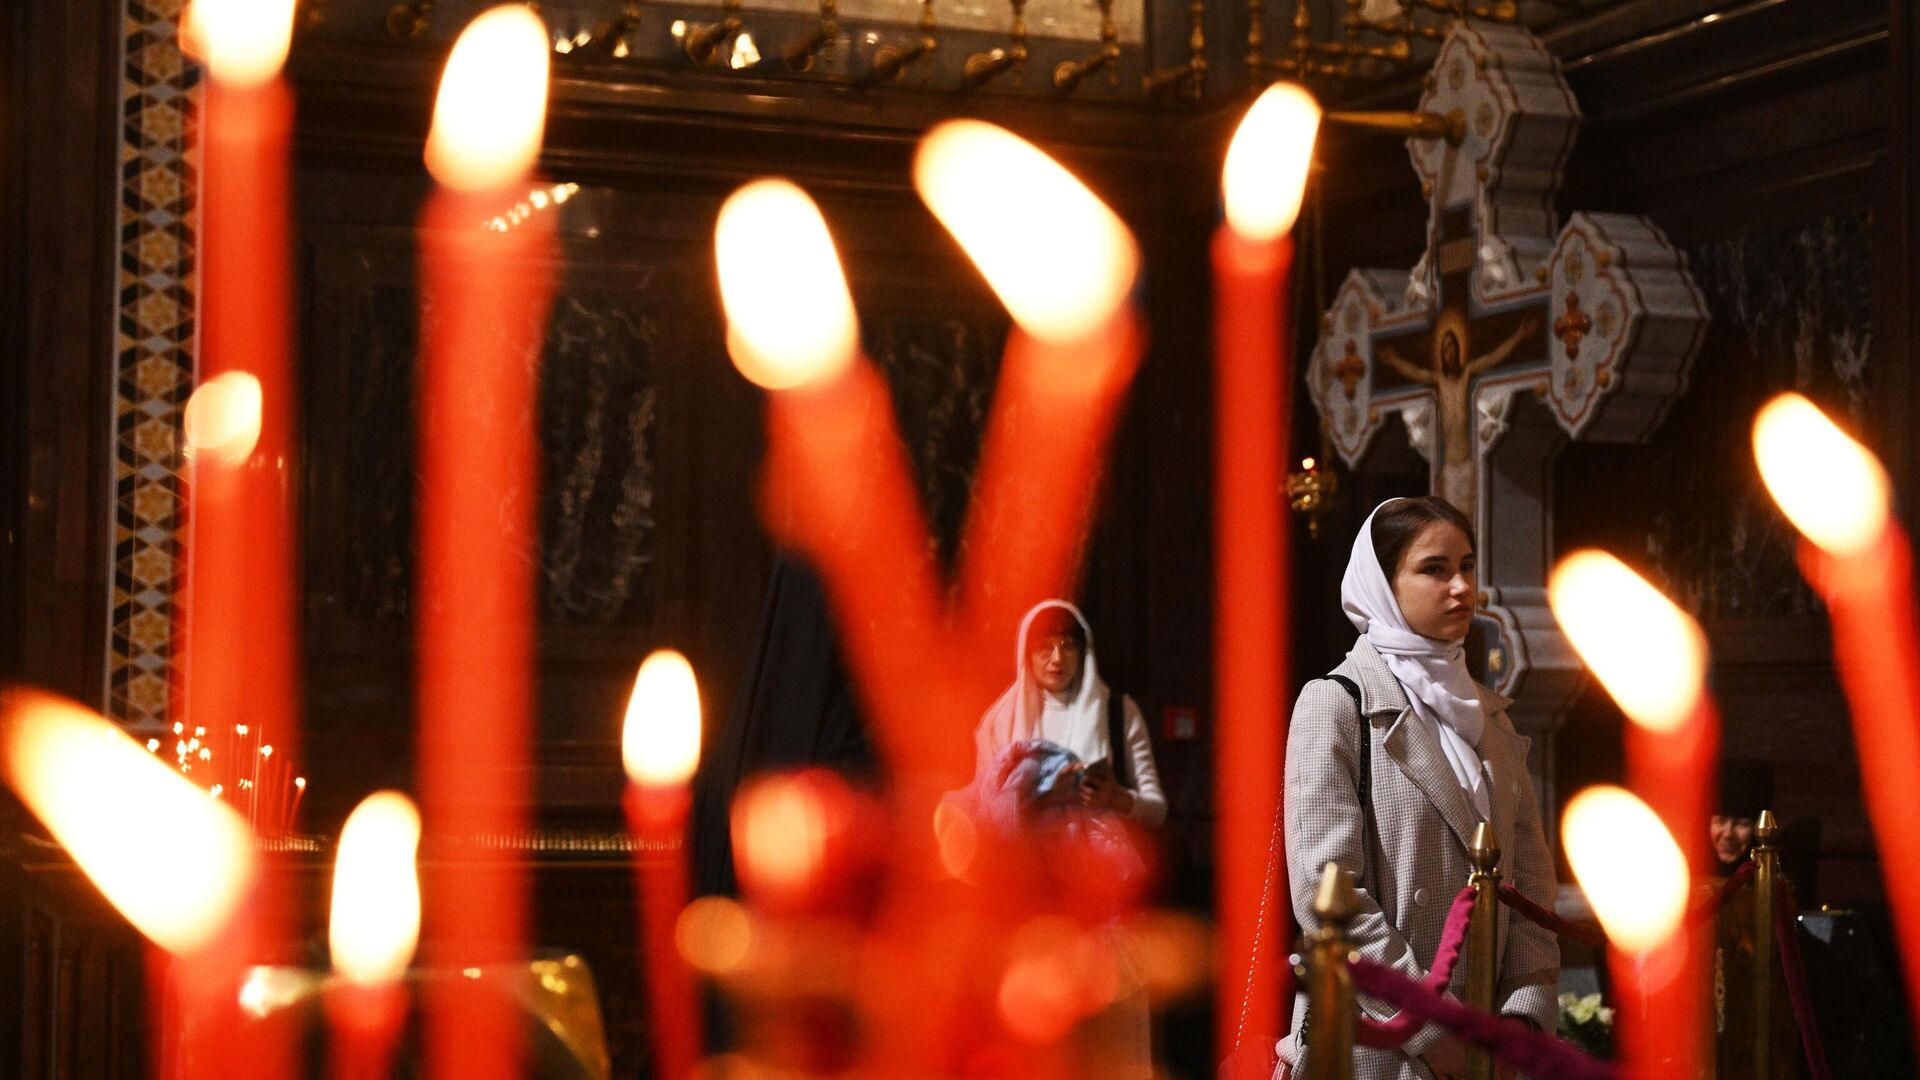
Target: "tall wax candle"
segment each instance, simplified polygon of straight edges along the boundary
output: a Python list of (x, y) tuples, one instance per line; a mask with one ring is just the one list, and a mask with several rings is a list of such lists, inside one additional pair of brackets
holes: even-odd
[(352, 811), (341, 831), (335, 863), (329, 921), (329, 944), (337, 981), (324, 989), (323, 1005), (331, 1027), (332, 1075), (336, 1080), (386, 1080), (409, 1005), (403, 980), (419, 940), (421, 905), (416, 859), (421, 830), (419, 812), (406, 796), (386, 790), (367, 797)]
[[(1688, 867), (1704, 871), (1708, 865), (1708, 825), (1716, 779), (1719, 732), (1718, 713), (1704, 686), (1707, 651), (1703, 634), (1693, 620), (1637, 573), (1609, 553), (1588, 550), (1572, 554), (1557, 566), (1548, 585), (1551, 608), (1568, 638), (1629, 720), (1625, 734), (1628, 786), (1653, 809), (1676, 842)], [(1678, 1075), (1691, 1075), (1709, 1052), (1706, 1019), (1711, 955), (1683, 926), (1649, 947), (1641, 965), (1648, 1015), (1661, 1018), (1656, 1025), (1640, 1019), (1631, 1040), (1654, 1060), (1671, 1062)]]
[(676, 923), (689, 897), (687, 828), (691, 779), (698, 764), (701, 741), (701, 710), (698, 687), (692, 667), (680, 653), (664, 649), (648, 656), (638, 673), (623, 728), (623, 762), (630, 781), (625, 802), (631, 831), (639, 843), (635, 858), (637, 896), (640, 912), (642, 973), (648, 1007), (650, 1040), (657, 1062), (654, 1075), (662, 1080), (689, 1080), (697, 1072), (702, 1050), (697, 996), (690, 969), (676, 946)]
[[(1286, 1029), (1291, 980), (1282, 956), (1292, 928), (1286, 870), (1277, 839), (1291, 682), (1288, 669), (1288, 529), (1285, 515), (1284, 468), (1288, 458), (1292, 383), (1291, 276), (1294, 248), (1289, 233), (1298, 215), (1319, 119), (1315, 100), (1298, 86), (1282, 82), (1267, 89), (1247, 113), (1230, 144), (1222, 179), (1226, 218), (1213, 240), (1214, 472), (1214, 670), (1217, 916), (1220, 938), (1215, 974), (1226, 995), (1216, 1017), (1216, 1050), (1225, 1059), (1253, 1040), (1273, 1040)], [(1263, 910), (1272, 925), (1260, 928)]]
[[(527, 928), (527, 885), (521, 863), (504, 847), (477, 840), (523, 833), (527, 822), (535, 583), (526, 550), (537, 544), (537, 372), (550, 296), (552, 246), (550, 214), (513, 212), (539, 150), (545, 115), (550, 51), (543, 23), (528, 7), (510, 3), (477, 16), (455, 43), (442, 79), (425, 160), (438, 186), (420, 220), (423, 368), (419, 381), (418, 595), (419, 773), (427, 826), (451, 855), (426, 881), (427, 956), (433, 964), (458, 968), (522, 958)], [(476, 980), (449, 980), (427, 1000), (427, 1056), (431, 1074), (464, 1079), (519, 1076), (524, 1048), (514, 1006), (502, 993)]]
[(1665, 1011), (1674, 1006), (1665, 989), (1680, 976), (1672, 944), (1680, 934), (1690, 885), (1689, 868), (1676, 841), (1653, 809), (1635, 795), (1617, 787), (1602, 786), (1584, 789), (1569, 802), (1562, 819), (1562, 839), (1572, 870), (1609, 938), (1609, 962), (1616, 1001), (1617, 1054), (1627, 1080), (1698, 1076), (1697, 1037), (1699, 1021)]
[(1879, 461), (1802, 395), (1786, 394), (1769, 403), (1755, 419), (1752, 442), (1762, 478), (1781, 509), (1803, 535), (1801, 565), (1828, 605), (1834, 657), (1851, 712), (1868, 818), (1874, 830), (1903, 969), (1916, 1039), (1920, 1039), (1920, 834), (1912, 825), (1912, 773), (1920, 764), (1920, 633), (1916, 632), (1911, 540), (1889, 513), (1889, 481)]

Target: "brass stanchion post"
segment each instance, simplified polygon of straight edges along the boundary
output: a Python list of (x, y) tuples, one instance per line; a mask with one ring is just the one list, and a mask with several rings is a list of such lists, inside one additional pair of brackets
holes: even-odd
[(1754, 864), (1753, 899), (1754, 968), (1753, 973), (1753, 1076), (1765, 1079), (1773, 1075), (1773, 996), (1777, 949), (1774, 928), (1779, 878), (1778, 851), (1775, 845), (1778, 837), (1777, 821), (1771, 810), (1763, 810), (1757, 820), (1751, 857)]
[[(1497, 979), (1500, 860), (1501, 853), (1489, 823), (1481, 822), (1475, 829), (1469, 855), (1473, 867), (1468, 883), (1474, 891), (1472, 911), (1466, 946), (1466, 1004), (1487, 1012), (1493, 1012)], [(1484, 1048), (1468, 1045), (1466, 1080), (1494, 1080), (1492, 1055)]]
[(1349, 879), (1336, 863), (1328, 862), (1325, 866), (1313, 908), (1321, 924), (1307, 936), (1307, 957), (1309, 1002), (1305, 1080), (1352, 1080), (1355, 1027), (1355, 1003), (1346, 927), (1357, 912), (1357, 901)]

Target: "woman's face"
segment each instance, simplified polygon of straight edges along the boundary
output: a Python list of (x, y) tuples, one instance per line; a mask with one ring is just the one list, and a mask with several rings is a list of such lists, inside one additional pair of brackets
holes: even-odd
[(1073, 685), (1079, 674), (1084, 654), (1084, 648), (1066, 634), (1055, 634), (1036, 639), (1029, 651), (1030, 670), (1036, 682), (1045, 690), (1055, 693), (1063, 693)]
[(1731, 865), (1743, 860), (1751, 846), (1756, 825), (1755, 819), (1750, 818), (1715, 815), (1710, 818), (1710, 837), (1718, 861), (1724, 865)]
[(1404, 550), (1392, 581), (1393, 591), (1409, 628), (1422, 636), (1450, 643), (1463, 642), (1470, 628), (1477, 597), (1477, 561), (1465, 533), (1455, 525), (1439, 520), (1425, 527)]

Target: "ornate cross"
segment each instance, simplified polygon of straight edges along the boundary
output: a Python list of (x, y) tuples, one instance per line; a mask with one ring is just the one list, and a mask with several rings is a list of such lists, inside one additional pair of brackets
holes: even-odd
[(1536, 731), (1547, 730), (1579, 684), (1581, 667), (1546, 608), (1545, 583), (1552, 556), (1551, 460), (1569, 439), (1636, 442), (1650, 435), (1681, 391), (1709, 319), (1704, 302), (1673, 245), (1644, 217), (1577, 212), (1558, 229), (1552, 202), (1579, 124), (1578, 108), (1553, 56), (1523, 28), (1461, 21), (1445, 37), (1426, 82), (1408, 151), (1430, 205), (1427, 249), (1411, 272), (1359, 269), (1350, 272), (1327, 313), (1308, 370), (1309, 389), (1330, 443), (1356, 469), (1379, 430), (1396, 413), (1432, 469), (1433, 487), (1477, 523), (1488, 682), (1516, 700), (1515, 720)]

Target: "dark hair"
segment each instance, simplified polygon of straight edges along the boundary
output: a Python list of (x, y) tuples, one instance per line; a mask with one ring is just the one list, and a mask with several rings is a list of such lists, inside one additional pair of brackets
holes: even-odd
[(1383, 573), (1391, 583), (1394, 578), (1406, 549), (1417, 536), (1433, 523), (1444, 522), (1460, 529), (1466, 536), (1470, 550), (1478, 552), (1472, 525), (1463, 513), (1439, 496), (1397, 499), (1377, 510), (1372, 519), (1372, 544)]
[(1085, 650), (1087, 643), (1085, 629), (1071, 611), (1063, 607), (1049, 606), (1035, 614), (1029, 626), (1026, 639), (1023, 643), (1023, 653), (1030, 653), (1038, 644), (1056, 636), (1068, 637), (1078, 648)]

